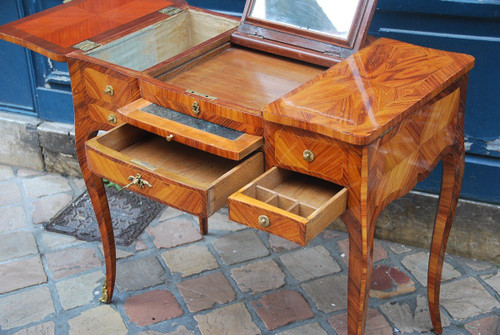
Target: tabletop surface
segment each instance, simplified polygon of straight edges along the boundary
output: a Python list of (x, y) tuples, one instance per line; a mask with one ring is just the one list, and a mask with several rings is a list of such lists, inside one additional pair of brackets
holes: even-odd
[(369, 143), (426, 103), (463, 74), (467, 73), (475, 64), (472, 56), (421, 47), (385, 38), (381, 38), (369, 46), (329, 69), (317, 77), (267, 106), (264, 111), (264, 119), (312, 131), (354, 144), (364, 145)]

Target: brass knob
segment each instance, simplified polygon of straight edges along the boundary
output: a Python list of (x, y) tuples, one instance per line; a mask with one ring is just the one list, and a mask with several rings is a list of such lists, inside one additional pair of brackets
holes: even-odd
[(194, 102), (193, 102), (192, 106), (192, 110), (195, 115), (198, 115), (200, 112), (200, 106), (198, 102), (196, 101)]
[(312, 162), (315, 158), (315, 156), (313, 152), (309, 150), (305, 150), (303, 153), (303, 159), (308, 162)]
[(105, 90), (104, 88), (104, 93), (110, 96), (113, 96), (114, 94), (114, 88), (110, 85), (106, 85)]
[(270, 226), (270, 222), (269, 218), (265, 215), (260, 215), (258, 218), (259, 224), (261, 227), (266, 228)]
[(167, 136), (166, 135), (166, 140), (169, 142), (173, 140), (174, 136), (175, 135), (171, 134)]
[(109, 114), (108, 117), (107, 121), (112, 124), (116, 124), (117, 122), (117, 117), (113, 114)]

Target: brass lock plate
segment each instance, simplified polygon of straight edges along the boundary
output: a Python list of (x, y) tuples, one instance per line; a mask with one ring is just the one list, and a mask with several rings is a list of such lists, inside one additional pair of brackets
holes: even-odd
[(193, 101), (192, 107), (192, 111), (195, 115), (199, 115), (200, 111), (200, 106), (198, 102), (196, 100), (194, 103)]

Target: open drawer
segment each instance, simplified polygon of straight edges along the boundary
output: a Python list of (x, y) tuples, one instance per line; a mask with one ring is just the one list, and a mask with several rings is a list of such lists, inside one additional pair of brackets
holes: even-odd
[(169, 141), (173, 141), (185, 144), (219, 156), (235, 160), (240, 160), (253, 152), (264, 144), (264, 139), (260, 136), (256, 136), (248, 134), (232, 129), (201, 119), (159, 106), (143, 99), (139, 99), (118, 110), (119, 118), (127, 123), (164, 137)]
[(317, 178), (274, 167), (229, 197), (229, 219), (277, 235), (304, 246), (346, 210), (347, 202), (347, 189), (337, 185)]
[(215, 212), (226, 204), (228, 196), (264, 172), (264, 160), (263, 153), (258, 152), (239, 162), (231, 160), (174, 142), (168, 142), (163, 138), (127, 124), (124, 124), (101, 136), (92, 139), (86, 142), (86, 149), (89, 169), (100, 176), (122, 186), (128, 185), (129, 189), (189, 213), (206, 218)]

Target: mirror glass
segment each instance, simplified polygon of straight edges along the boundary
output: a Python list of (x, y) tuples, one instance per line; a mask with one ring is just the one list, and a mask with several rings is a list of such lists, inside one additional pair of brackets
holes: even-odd
[(250, 12), (250, 16), (257, 19), (269, 21), (274, 23), (287, 25), (299, 29), (312, 31), (318, 33), (325, 34), (340, 39), (347, 40), (351, 27), (352, 27), (358, 5), (360, 0), (255, 0), (252, 8)]

